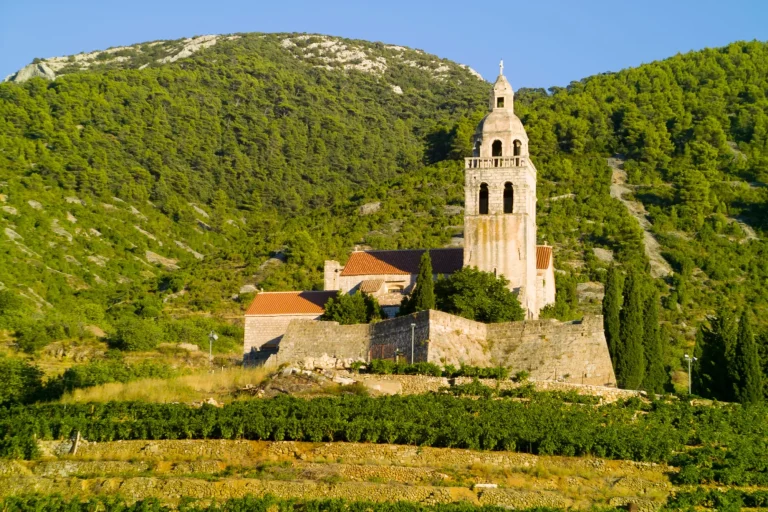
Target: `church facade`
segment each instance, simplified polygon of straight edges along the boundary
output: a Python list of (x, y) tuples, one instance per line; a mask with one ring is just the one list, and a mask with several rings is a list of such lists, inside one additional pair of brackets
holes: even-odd
[[(537, 172), (529, 156), (527, 135), (521, 121), (514, 113), (514, 93), (503, 73), (503, 66), (490, 94), (489, 112), (478, 125), (473, 142), (473, 156), (465, 159), (464, 248), (429, 249), (435, 275), (449, 275), (467, 266), (505, 277), (530, 320), (537, 319), (541, 310), (555, 301), (554, 255), (551, 246), (537, 245), (536, 204), (536, 188)], [(324, 269), (324, 288), (326, 292), (366, 293), (375, 297), (390, 316), (394, 316), (403, 297), (413, 291), (418, 271), (419, 260), (424, 250), (374, 250), (353, 252), (345, 266), (336, 261), (326, 261)], [(317, 301), (327, 299), (325, 292), (262, 292), (256, 298), (246, 314), (246, 334), (245, 353), (265, 347), (276, 347), (290, 320), (299, 315), (319, 317), (323, 312)], [(286, 293), (294, 293), (309, 300), (286, 300)]]

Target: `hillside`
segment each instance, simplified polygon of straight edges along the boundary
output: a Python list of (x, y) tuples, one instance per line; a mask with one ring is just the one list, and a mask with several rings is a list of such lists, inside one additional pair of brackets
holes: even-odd
[[(488, 85), (467, 68), (419, 51), (384, 44), (296, 34), (239, 34), (139, 45), (78, 56), (42, 60), (58, 77), (0, 85), (0, 220), (4, 243), (0, 247), (0, 323), (32, 351), (55, 339), (89, 338), (96, 328), (110, 332), (135, 313), (158, 328), (157, 338), (203, 344), (210, 327), (227, 331), (229, 348), (236, 349), (239, 332), (224, 325), (236, 317), (254, 290), (320, 287), (323, 258), (344, 259), (353, 246), (384, 248), (437, 247), (461, 240), (462, 166), (474, 127), (486, 108)], [(686, 54), (624, 71), (587, 78), (562, 88), (517, 91), (516, 111), (526, 125), (539, 175), (539, 239), (554, 244), (564, 304), (557, 316), (572, 318), (600, 306), (583, 295), (580, 304), (571, 292), (596, 288), (584, 283), (603, 281), (609, 260), (651, 271), (646, 246), (655, 238), (659, 248), (649, 256), (674, 273), (656, 272), (670, 344), (668, 364), (677, 369), (683, 349), (692, 342), (696, 325), (721, 303), (737, 309), (749, 303), (761, 324), (768, 301), (765, 232), (768, 125), (768, 45), (754, 42)], [(611, 197), (612, 178), (626, 172), (624, 200), (636, 205), (635, 217), (647, 214), (646, 233), (621, 201)]]

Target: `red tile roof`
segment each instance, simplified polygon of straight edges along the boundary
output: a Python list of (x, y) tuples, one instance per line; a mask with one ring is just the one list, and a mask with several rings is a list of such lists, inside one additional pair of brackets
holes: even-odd
[[(379, 275), (390, 274), (401, 275), (418, 274), (419, 261), (425, 250), (386, 250), (353, 252), (340, 275), (344, 276), (373, 275)], [(463, 248), (452, 248), (448, 249), (429, 249), (434, 273), (439, 274), (450, 274), (462, 268), (463, 264)]]
[(262, 292), (257, 295), (246, 311), (246, 315), (271, 315), (294, 314), (316, 314), (321, 315), (324, 311), (324, 306), (330, 298), (336, 296), (337, 291), (291, 291), (287, 292)]
[(548, 269), (551, 263), (553, 251), (551, 246), (536, 246), (536, 266), (537, 270), (543, 270)]
[(384, 279), (373, 279), (371, 280), (365, 280), (360, 283), (359, 290), (365, 293), (375, 293), (379, 291), (384, 283)]

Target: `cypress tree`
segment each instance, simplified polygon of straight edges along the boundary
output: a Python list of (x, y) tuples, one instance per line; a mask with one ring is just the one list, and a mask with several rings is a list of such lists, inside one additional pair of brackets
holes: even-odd
[(616, 375), (619, 386), (626, 389), (640, 389), (645, 372), (645, 359), (643, 353), (643, 310), (644, 306), (641, 293), (641, 284), (636, 271), (632, 270), (628, 275), (624, 288), (623, 301), (620, 317), (620, 340), (616, 353)]
[(614, 368), (616, 368), (616, 359), (617, 347), (620, 341), (620, 315), (622, 296), (623, 277), (616, 267), (612, 266), (608, 271), (605, 287), (605, 292), (603, 300), (603, 307), (604, 329), (609, 351)]
[(664, 366), (664, 345), (661, 336), (659, 320), (659, 295), (657, 290), (654, 290), (646, 302), (644, 314), (644, 333), (643, 346), (645, 361), (645, 374), (643, 382), (644, 389), (650, 392), (657, 393), (663, 392), (667, 377)]
[(721, 309), (716, 316), (710, 319), (710, 326), (702, 325), (697, 336), (697, 348), (694, 356), (699, 358), (695, 373), (696, 393), (704, 397), (717, 399), (723, 401), (731, 401), (735, 400), (733, 383), (738, 377), (738, 372), (734, 369), (732, 352), (736, 342), (737, 330), (732, 316), (728, 310)]
[(744, 311), (741, 316), (734, 354), (733, 366), (738, 375), (738, 379), (734, 383), (735, 396), (741, 404), (755, 404), (763, 400), (763, 389), (762, 372), (757, 347), (747, 311)]
[(435, 296), (433, 274), (431, 259), (429, 251), (425, 251), (421, 257), (419, 265), (419, 273), (416, 280), (415, 289), (409, 301), (409, 306), (410, 312), (416, 312), (431, 309), (435, 309)]
[(767, 401), (768, 399), (768, 381), (768, 331), (762, 331), (756, 338), (756, 342), (758, 349), (758, 353), (762, 371), (762, 378), (764, 385), (764, 396)]

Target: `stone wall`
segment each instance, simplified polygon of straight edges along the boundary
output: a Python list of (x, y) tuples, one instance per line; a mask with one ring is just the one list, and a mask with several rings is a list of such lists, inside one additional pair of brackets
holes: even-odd
[(453, 315), (437, 311), (429, 311), (429, 361), (441, 365), (450, 364), (456, 366), (463, 364), (478, 366), (489, 366), (491, 362), (488, 356), (487, 331), (487, 325)]
[[(394, 357), (395, 350), (408, 361), (421, 362), (429, 360), (431, 349), (428, 345), (430, 338), (430, 311), (424, 311), (418, 313), (376, 323), (371, 325), (370, 354), (372, 359), (390, 358)], [(413, 358), (411, 354), (412, 324), (416, 324), (413, 328)]]
[(299, 314), (297, 315), (246, 315), (244, 327), (245, 334), (244, 339), (244, 354), (249, 354), (253, 349), (258, 350), (268, 343), (273, 345), (278, 343), (291, 322), (297, 320), (315, 320), (319, 318), (319, 314)]
[(300, 361), (306, 358), (315, 358), (325, 355), (339, 359), (366, 360), (368, 355), (370, 335), (370, 326), (366, 324), (348, 325), (340, 325), (336, 322), (320, 321), (304, 321), (292, 321), (288, 326), (279, 345), (278, 353), (271, 363), (278, 364)]
[[(392, 375), (360, 374), (344, 369), (327, 370), (326, 375), (339, 376), (363, 383), (370, 389), (378, 385), (387, 391), (394, 390), (390, 394), (399, 394), (408, 395), (435, 392), (453, 385), (460, 385), (470, 383), (475, 379), (467, 377), (450, 378), (421, 375)], [(613, 387), (580, 384), (569, 382), (540, 381), (530, 380), (521, 384), (512, 380), (478, 379), (481, 383), (491, 388), (503, 390), (515, 389), (531, 383), (537, 391), (555, 391), (566, 392), (575, 391), (578, 395), (600, 396), (605, 403), (628, 399), (634, 397), (646, 397), (646, 393), (641, 391), (620, 389)]]
[(586, 317), (581, 322), (559, 322), (555, 320), (540, 320), (487, 325), (437, 311), (425, 311), (419, 313), (366, 325), (342, 326), (335, 322), (295, 321), (289, 324), (273, 362), (277, 364), (303, 361), (307, 359), (326, 357), (341, 360), (393, 359), (396, 352), (407, 361), (411, 361), (411, 324), (415, 324), (413, 361), (427, 361), (442, 365), (506, 366), (514, 372), (527, 371), (534, 380), (567, 382), (586, 385), (615, 386), (615, 378), (603, 332), (602, 317)]
[(509, 367), (514, 371), (528, 371), (532, 379), (563, 381), (583, 384), (605, 386), (615, 386), (616, 381), (603, 330), (602, 316), (585, 316), (583, 320), (578, 322), (559, 322), (555, 320), (543, 320), (487, 325), (488, 339), (491, 349), (491, 357), (494, 363)]

